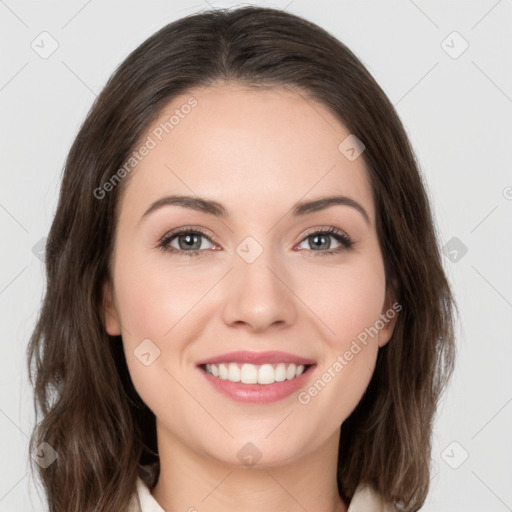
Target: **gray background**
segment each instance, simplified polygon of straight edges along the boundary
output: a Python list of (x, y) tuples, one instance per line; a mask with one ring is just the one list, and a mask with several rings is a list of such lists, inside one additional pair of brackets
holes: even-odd
[[(441, 405), (435, 428), (431, 493), (423, 511), (512, 511), (512, 443), (510, 433), (512, 414), (511, 356), (512, 308), (512, 178), (510, 152), (512, 101), (512, 0), (459, 2), (407, 0), (385, 1), (283, 1), (251, 3), (283, 8), (319, 24), (348, 45), (369, 69), (396, 107), (412, 141), (427, 181), (442, 245), (447, 247), (443, 259), (461, 311), (457, 333), (459, 353), (455, 375)], [(37, 253), (52, 221), (64, 159), (89, 106), (117, 65), (139, 44), (164, 24), (190, 13), (211, 7), (242, 5), (234, 2), (200, 1), (163, 1), (131, 2), (87, 0), (33, 2), (0, 0), (1, 73), (0, 77), (1, 137), (0, 233), (2, 241), (0, 275), (1, 350), (0, 409), (0, 509), (5, 512), (44, 511), (43, 500), (28, 472), (27, 444), (33, 421), (32, 397), (25, 367), (25, 351), (44, 289), (43, 265)], [(59, 46), (52, 55), (44, 55), (52, 49), (55, 40)]]

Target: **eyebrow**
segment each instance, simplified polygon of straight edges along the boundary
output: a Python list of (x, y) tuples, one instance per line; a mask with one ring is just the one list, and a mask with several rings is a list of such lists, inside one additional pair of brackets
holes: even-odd
[[(229, 214), (226, 208), (220, 203), (216, 201), (196, 196), (180, 195), (170, 195), (161, 198), (153, 202), (141, 217), (141, 220), (160, 208), (171, 205), (183, 207), (222, 218), (228, 218)], [(342, 205), (351, 207), (357, 210), (363, 217), (368, 225), (370, 225), (370, 218), (363, 206), (351, 198), (337, 195), (333, 196), (322, 197), (318, 199), (307, 201), (301, 201), (294, 204), (291, 209), (291, 215), (294, 217), (299, 217), (321, 211), (336, 205)]]

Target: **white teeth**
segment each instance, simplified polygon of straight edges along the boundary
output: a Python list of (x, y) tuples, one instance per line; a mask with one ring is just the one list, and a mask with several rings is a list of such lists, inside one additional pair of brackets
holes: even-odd
[(286, 380), (286, 366), (284, 363), (280, 363), (276, 366), (275, 373), (275, 380), (279, 382), (282, 381)]
[(296, 365), (292, 363), (292, 364), (289, 365), (286, 372), (286, 376), (288, 380), (292, 379), (295, 376), (296, 372)]
[(228, 369), (229, 367), (228, 374), (228, 379), (232, 382), (240, 382), (241, 378), (241, 374), (240, 369), (236, 363), (230, 363)]
[(207, 373), (216, 377), (233, 382), (241, 382), (245, 384), (271, 384), (293, 379), (300, 376), (305, 371), (305, 366), (285, 363), (256, 365), (245, 363), (240, 366), (236, 363), (232, 362), (231, 363), (211, 364), (206, 364), (206, 369)]
[(219, 367), (219, 377), (222, 379), (226, 380), (228, 377), (228, 367), (224, 364), (220, 364)]
[(241, 370), (241, 382), (245, 384), (252, 384), (257, 383), (258, 377), (258, 370), (256, 366), (251, 364), (243, 364)]
[(275, 382), (275, 373), (273, 368), (271, 364), (265, 364), (261, 366), (260, 365), (258, 372), (258, 383), (261, 384), (270, 384), (274, 382)]

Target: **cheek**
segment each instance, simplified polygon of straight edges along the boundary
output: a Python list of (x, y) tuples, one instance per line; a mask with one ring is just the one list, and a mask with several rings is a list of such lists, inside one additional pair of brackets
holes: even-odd
[[(199, 302), (211, 286), (211, 281), (201, 273), (187, 267), (187, 261), (171, 266), (165, 257), (151, 258), (142, 252), (131, 252), (128, 257), (118, 257), (116, 264), (115, 282), (116, 294), (123, 331), (123, 345), (128, 368), (135, 388), (146, 404), (154, 411), (161, 410), (162, 405), (161, 400), (166, 400), (168, 396), (181, 396), (182, 390), (172, 377), (175, 372), (180, 372), (186, 364), (187, 348), (189, 340), (200, 334), (201, 323), (197, 321), (197, 315), (206, 302)], [(145, 362), (143, 354), (150, 352)]]
[(118, 265), (119, 270), (116, 276), (116, 293), (124, 329), (130, 338), (151, 339), (160, 340), (168, 335), (175, 325), (191, 311), (211, 285), (204, 278), (200, 272), (188, 269), (180, 265), (170, 266), (165, 257), (153, 259), (142, 254), (138, 257), (134, 255), (125, 261), (119, 260)]
[[(317, 268), (314, 273), (304, 273), (296, 279), (298, 294), (303, 301), (311, 310), (318, 319), (318, 326), (324, 335), (324, 339), (332, 348), (338, 352), (346, 349), (354, 338), (375, 324), (378, 319), (383, 307), (385, 295), (385, 278), (383, 264), (378, 258), (361, 258), (350, 265), (342, 265), (334, 267)], [(304, 275), (312, 275), (306, 279)]]
[(385, 296), (385, 276), (382, 261), (378, 258), (361, 259), (352, 265), (316, 272), (315, 277), (308, 284), (304, 302), (311, 308), (321, 321), (317, 322), (320, 331), (324, 334), (318, 345), (322, 356), (317, 369), (315, 380), (299, 396), (299, 403), (305, 405), (307, 410), (322, 417), (322, 411), (329, 407), (331, 414), (325, 424), (326, 432), (342, 422), (353, 410), (359, 402), (371, 379), (375, 366), (378, 350), (378, 337), (375, 328), (381, 314)]

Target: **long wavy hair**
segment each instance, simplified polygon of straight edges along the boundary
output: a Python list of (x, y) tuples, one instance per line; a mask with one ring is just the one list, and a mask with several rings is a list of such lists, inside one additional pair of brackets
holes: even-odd
[(379, 350), (373, 378), (359, 404), (341, 426), (337, 479), (340, 496), (350, 502), (358, 482), (370, 483), (385, 499), (400, 505), (402, 510), (417, 511), (425, 501), (429, 487), (432, 429), (438, 402), (452, 372), (455, 358), (454, 317), (456, 306), (442, 263), (436, 229), (425, 184), (405, 130), (392, 104), (362, 63), (345, 45), (319, 26), (282, 10), (250, 6), (236, 9), (217, 9), (189, 15), (163, 27), (133, 51), (115, 71), (92, 106), (73, 143), (65, 163), (57, 208), (45, 247), (46, 287), (41, 310), (27, 349), (27, 360), (37, 420), (29, 444), (30, 455), (43, 443), (48, 443), (59, 456), (46, 468), (30, 460), (44, 486), (50, 512), (126, 511), (143, 465), (158, 464), (155, 418), (133, 387), (119, 337), (106, 334), (102, 312), (102, 285), (110, 279), (110, 264), (120, 197), (128, 177), (99, 200), (97, 192), (125, 162), (163, 107), (176, 96), (195, 88), (233, 82), (254, 87), (289, 87), (323, 104), (366, 146), (363, 154), (376, 208), (377, 232), (385, 266), (386, 284), (402, 307), (391, 340)]

